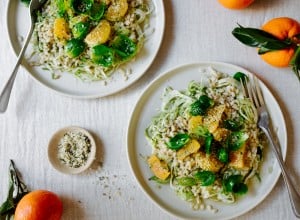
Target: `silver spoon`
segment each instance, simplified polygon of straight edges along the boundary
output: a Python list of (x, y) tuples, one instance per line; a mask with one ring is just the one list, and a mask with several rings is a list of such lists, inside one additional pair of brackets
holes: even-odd
[(0, 113), (4, 113), (6, 111), (8, 104), (11, 92), (16, 75), (18, 71), (19, 66), (22, 60), (23, 56), (30, 41), (34, 28), (37, 16), (36, 15), (36, 11), (42, 7), (47, 0), (31, 0), (30, 4), (29, 5), (29, 9), (31, 20), (30, 29), (28, 33), (24, 44), (18, 56), (18, 58), (16, 64), (12, 73), (4, 87), (0, 94)]

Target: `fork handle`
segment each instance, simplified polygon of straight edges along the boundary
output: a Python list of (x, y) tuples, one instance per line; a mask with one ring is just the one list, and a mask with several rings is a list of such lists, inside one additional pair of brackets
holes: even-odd
[(287, 188), (289, 195), (289, 196), (293, 211), (296, 217), (300, 218), (300, 195), (296, 189), (295, 186), (292, 181), (287, 172), (287, 169), (283, 160), (280, 153), (279, 148), (273, 140), (272, 135), (271, 137), (271, 132), (269, 128), (261, 127), (262, 131), (263, 130), (272, 146), (273, 151), (281, 168), (283, 178)]
[(4, 113), (6, 111), (10, 97), (11, 92), (18, 70), (20, 64), (23, 58), (23, 56), (30, 41), (34, 28), (34, 24), (32, 23), (31, 23), (29, 32), (28, 33), (25, 41), (18, 56), (18, 58), (14, 68), (8, 80), (4, 86), (0, 94), (0, 113)]

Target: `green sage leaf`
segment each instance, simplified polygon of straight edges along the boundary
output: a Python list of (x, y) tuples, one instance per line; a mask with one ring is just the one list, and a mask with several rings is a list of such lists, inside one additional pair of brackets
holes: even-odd
[(292, 67), (293, 72), (294, 72), (297, 77), (300, 83), (300, 49), (299, 45), (296, 49), (295, 54), (294, 54), (290, 63), (290, 64)]
[(251, 47), (255, 47), (259, 48), (258, 54), (262, 54), (271, 51), (284, 49), (289, 47), (292, 46), (292, 41), (288, 40), (280, 40), (271, 34), (265, 31), (259, 29), (253, 28), (247, 28), (240, 25), (233, 29), (232, 34), (242, 43), (246, 45)]
[(0, 209), (0, 219), (10, 219), (11, 216), (13, 216), (16, 207), (21, 198), (29, 192), (26, 186), (21, 180), (19, 176), (19, 174), (14, 165), (13, 161), (11, 159), (9, 169), (9, 186), (8, 193), (6, 201), (1, 204)]

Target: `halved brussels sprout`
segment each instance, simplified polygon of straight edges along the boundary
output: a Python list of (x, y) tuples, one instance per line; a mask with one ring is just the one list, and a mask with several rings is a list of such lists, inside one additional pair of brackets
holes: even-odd
[(232, 132), (227, 139), (228, 148), (231, 150), (235, 151), (239, 149), (245, 144), (249, 137), (250, 136), (246, 133), (241, 131), (236, 131), (238, 132)]
[(85, 14), (81, 14), (73, 17), (70, 17), (69, 24), (72, 29), (74, 25), (80, 22), (89, 22), (89, 16)]
[(232, 192), (238, 194), (243, 194), (247, 193), (248, 189), (247, 185), (243, 182), (243, 179), (242, 175), (232, 175), (223, 180), (223, 186), (226, 192)]
[(105, 67), (109, 67), (113, 65), (114, 61), (114, 50), (104, 45), (97, 45), (92, 48), (92, 53), (91, 57), (94, 63), (99, 64)]
[(79, 14), (83, 14), (89, 12), (91, 9), (94, 3), (94, 0), (71, 0), (71, 5), (75, 12)]
[(72, 58), (78, 57), (84, 50), (85, 48), (85, 44), (82, 40), (76, 39), (72, 39), (67, 42), (65, 47), (67, 55)]
[(100, 2), (100, 3), (95, 2), (92, 7), (89, 13), (89, 16), (91, 20), (98, 21), (103, 17), (105, 11), (106, 5), (104, 2)]
[(194, 178), (200, 182), (201, 186), (208, 186), (213, 184), (216, 178), (215, 172), (214, 174), (212, 171), (201, 170), (203, 171), (199, 171), (194, 174)]
[(246, 82), (248, 80), (248, 76), (245, 74), (241, 72), (236, 72), (233, 77), (235, 79), (240, 82), (242, 81)]
[(89, 22), (80, 22), (78, 23), (77, 23), (73, 26), (72, 31), (74, 38), (80, 39), (84, 39), (88, 33), (89, 31), (90, 26)]
[(124, 35), (118, 35), (113, 41), (112, 46), (116, 51), (116, 52), (122, 60), (128, 59), (129, 58), (135, 55), (137, 51), (137, 45), (128, 37)]
[(183, 147), (183, 146), (189, 142), (190, 138), (190, 136), (188, 134), (184, 133), (179, 133), (177, 134), (173, 137), (171, 138), (169, 142), (167, 142), (167, 147), (173, 150), (178, 150)]

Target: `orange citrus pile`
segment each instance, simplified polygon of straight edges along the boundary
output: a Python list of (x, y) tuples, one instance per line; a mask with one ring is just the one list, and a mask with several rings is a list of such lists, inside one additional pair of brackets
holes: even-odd
[[(278, 17), (280, 18), (276, 18), (272, 19), (262, 26), (262, 29), (267, 32), (271, 34), (280, 40), (296, 40), (295, 36), (300, 33), (300, 25), (296, 20), (286, 17)], [(261, 57), (264, 61), (273, 66), (278, 67), (285, 67), (289, 66), (290, 63), (293, 56), (295, 52), (295, 46), (292, 46), (292, 47), (285, 49), (267, 52), (267, 53), (261, 55)]]
[(43, 190), (35, 190), (25, 195), (19, 202), (16, 208), (15, 213), (14, 220), (60, 220), (62, 215), (63, 207), (62, 203), (58, 196), (54, 193), (49, 191)]
[(253, 0), (218, 0), (219, 3), (225, 7), (229, 9), (243, 9), (247, 7), (255, 1)]

